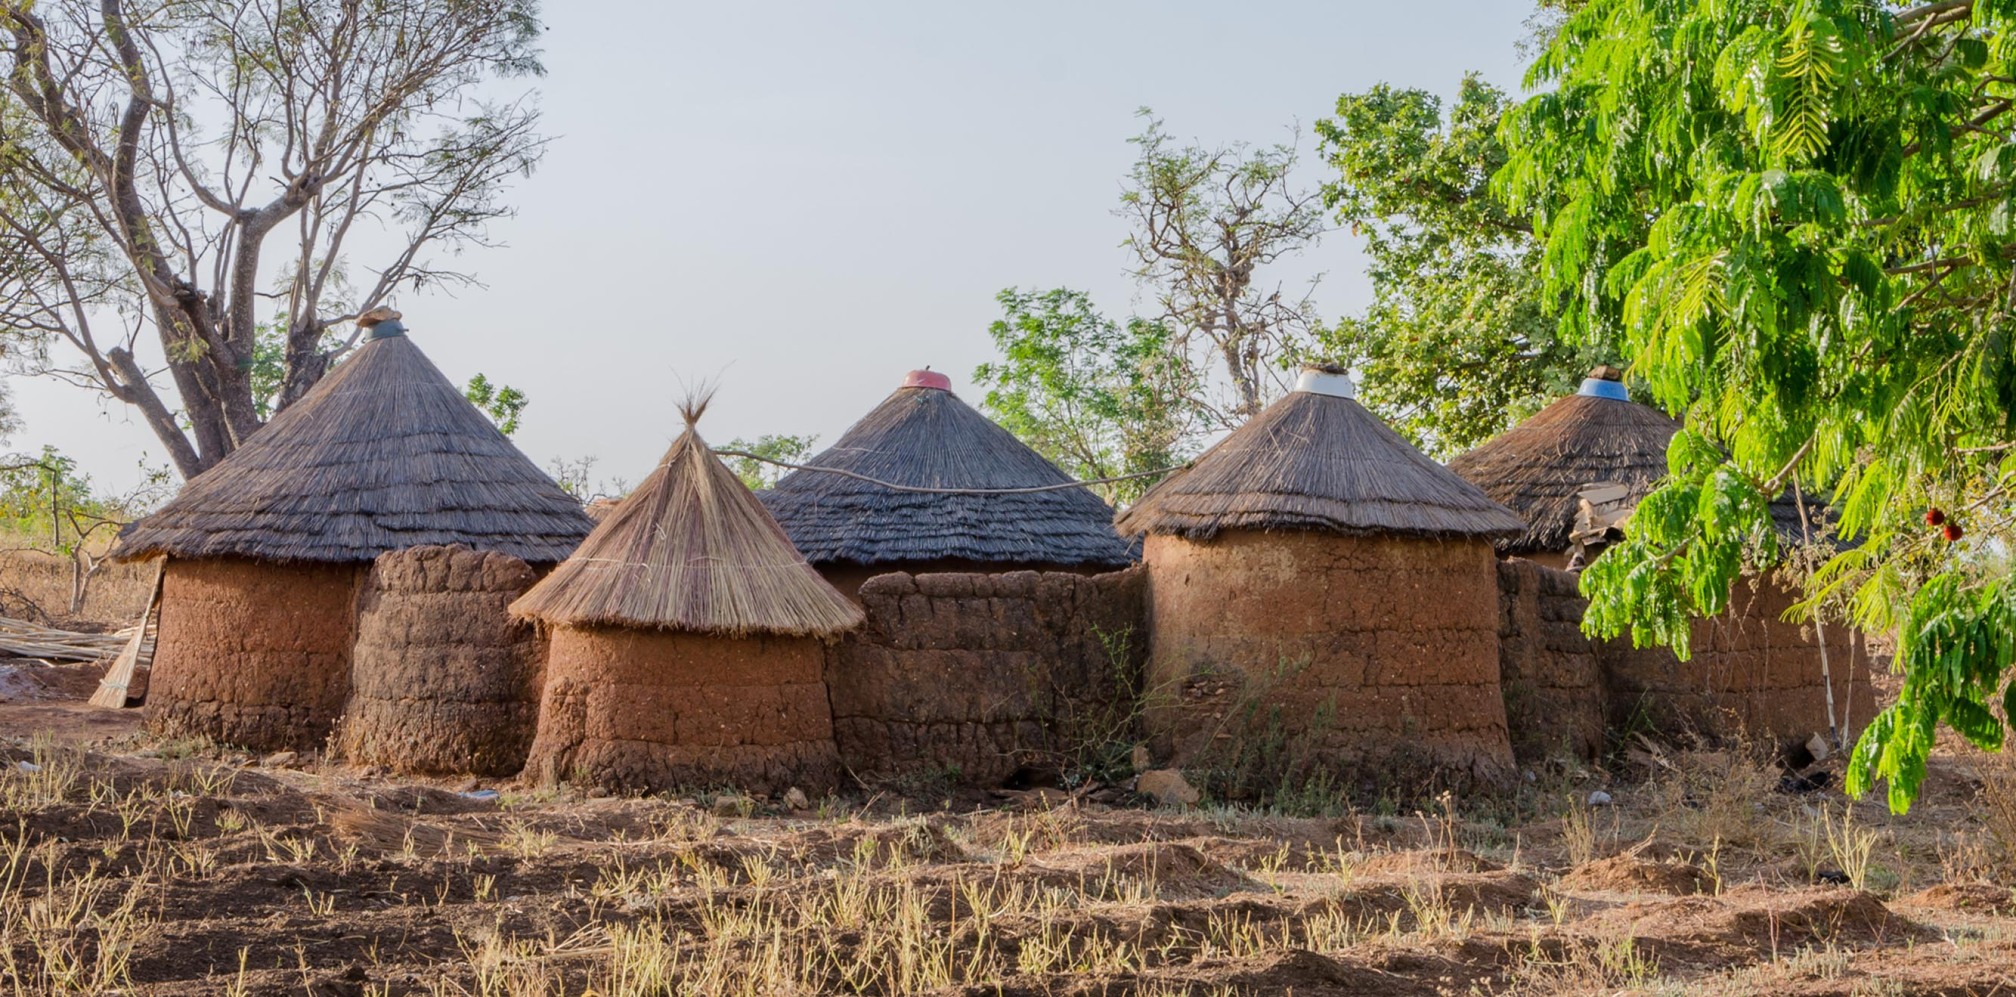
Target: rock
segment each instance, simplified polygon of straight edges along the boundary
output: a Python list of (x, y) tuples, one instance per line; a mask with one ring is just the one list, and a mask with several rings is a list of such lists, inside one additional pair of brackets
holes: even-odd
[(712, 803), (711, 810), (715, 816), (724, 817), (739, 817), (744, 809), (744, 799), (736, 794), (725, 794), (715, 798)]
[(480, 789), (481, 785), (479, 779), (471, 778), (464, 781), (458, 785), (457, 790), (460, 793), (466, 794), (474, 792)]
[(1150, 752), (1145, 744), (1138, 744), (1133, 747), (1131, 755), (1131, 764), (1134, 772), (1141, 773), (1149, 770), (1152, 763)]
[(794, 786), (786, 790), (783, 797), (783, 804), (791, 810), (806, 810), (811, 808), (811, 802), (803, 790)]
[(1831, 746), (1825, 736), (1816, 732), (1806, 743), (1805, 747), (1816, 763), (1825, 761), (1831, 752)]
[(1612, 804), (1613, 800), (1610, 794), (1601, 790), (1595, 790), (1590, 793), (1587, 799), (1588, 805), (1592, 807), (1608, 806)]
[(280, 751), (265, 756), (260, 760), (261, 767), (272, 768), (292, 768), (299, 762), (299, 755), (293, 751)]
[(1152, 798), (1164, 806), (1190, 806), (1196, 804), (1201, 798), (1199, 791), (1189, 784), (1180, 771), (1173, 769), (1161, 769), (1142, 772), (1136, 781), (1136, 791)]
[(609, 789), (605, 786), (597, 785), (589, 788), (587, 794), (587, 798), (592, 799), (604, 799), (608, 798), (612, 795)]

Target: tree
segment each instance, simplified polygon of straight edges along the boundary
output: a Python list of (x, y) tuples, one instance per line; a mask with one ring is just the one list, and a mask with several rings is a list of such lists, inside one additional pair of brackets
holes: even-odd
[(82, 611), (89, 584), (103, 566), (104, 546), (118, 530), (163, 497), (170, 474), (164, 469), (141, 466), (142, 481), (124, 495), (98, 493), (89, 476), (77, 473), (75, 460), (46, 445), (38, 457), (0, 456), (0, 537), (1, 549), (38, 551), (67, 559), (71, 566), (71, 593), (65, 612), (72, 616)]
[(1120, 215), (1134, 227), (1125, 244), (1135, 255), (1134, 276), (1154, 291), (1172, 336), (1172, 347), (1187, 360), (1200, 348), (1214, 354), (1229, 378), (1234, 397), (1230, 406), (1212, 411), (1220, 423), (1231, 426), (1258, 412), (1281, 386), (1280, 374), (1301, 350), (1317, 321), (1307, 294), (1286, 300), (1278, 283), (1271, 290), (1261, 281), (1262, 269), (1316, 244), (1325, 228), (1319, 195), (1296, 188), (1289, 177), (1298, 159), (1294, 143), (1257, 148), (1238, 143), (1218, 148), (1175, 144), (1149, 109), (1140, 111), (1147, 128), (1132, 140), (1139, 152), (1125, 180)]
[(529, 404), (529, 399), (520, 389), (506, 385), (494, 385), (480, 372), (471, 377), (464, 389), (465, 397), (494, 422), (505, 436), (512, 436), (519, 427), (523, 411)]
[(753, 454), (757, 457), (729, 456), (727, 462), (731, 470), (753, 491), (771, 488), (789, 470), (765, 461), (781, 461), (789, 463), (801, 463), (813, 453), (812, 449), (818, 439), (816, 435), (800, 436), (780, 434), (763, 434), (752, 440), (740, 438), (732, 440), (722, 449)]
[[(0, 325), (31, 335), (30, 367), (94, 388), (136, 408), (185, 477), (217, 463), (260, 426), (268, 412), (299, 398), (356, 339), (333, 330), (404, 288), (469, 283), (470, 275), (434, 262), (433, 254), (485, 243), (488, 223), (510, 212), (500, 196), (505, 180), (531, 171), (543, 151), (536, 110), (522, 100), (491, 103), (473, 96), (488, 81), (539, 73), (537, 0), (362, 2), (355, 0), (0, 1)], [(351, 265), (352, 238), (371, 230), (389, 230), (401, 246), (361, 268)], [(159, 345), (174, 392), (157, 389), (139, 355), (143, 336)], [(279, 367), (270, 385), (253, 376), (263, 353)]]
[[(1192, 452), (1197, 406), (1191, 401), (1198, 383), (1186, 358), (1174, 348), (1174, 337), (1165, 323), (1130, 317), (1124, 327), (1098, 314), (1086, 293), (1060, 288), (1040, 293), (1009, 288), (996, 295), (1005, 315), (988, 328), (1001, 359), (977, 367), (974, 380), (989, 389), (981, 405), (995, 420), (1073, 476), (1086, 480), (1121, 476), (1170, 467)], [(1123, 503), (1136, 497), (1154, 482), (1143, 478), (1094, 486), (1109, 502)]]
[(1506, 158), (1496, 128), (1510, 103), (1504, 93), (1472, 74), (1465, 77), (1445, 122), (1441, 98), (1422, 90), (1381, 86), (1338, 98), (1335, 118), (1316, 122), (1319, 150), (1337, 174), (1321, 191), (1336, 220), (1364, 238), (1375, 298), (1363, 316), (1344, 318), (1319, 333), (1320, 351), (1355, 370), (1364, 402), (1428, 452), (1448, 456), (1483, 442), (1574, 387), (1593, 365), (1613, 359), (1607, 340), (1564, 341), (1542, 302), (1539, 247), (1527, 218), (1512, 212), (1488, 185)]
[(1992, 563), (2016, 538), (2016, 271), (2015, 14), (2005, 5), (1949, 0), (1905, 10), (1853, 0), (1592, 0), (1570, 13), (1528, 75), (1536, 94), (1507, 116), (1499, 191), (1536, 222), (1545, 293), (1560, 296), (1565, 332), (1583, 337), (1608, 320), (1620, 323), (1623, 350), (1661, 404), (1687, 417), (1669, 452), (1671, 477), (1634, 512), (1631, 535), (1583, 573), (1590, 630), (1687, 649), (1688, 616), (1722, 610), (1735, 576), (1783, 561), (1766, 505), (1788, 487), (1832, 498), (1843, 533), (1859, 541), (1804, 577), (1811, 611), (1845, 614), (1867, 631), (1897, 633), (1900, 698), (1869, 725), (1852, 755), (1848, 788), (1858, 794), (1885, 780), (1892, 808), (1907, 808), (1923, 779), (1935, 729), (1942, 721), (1985, 750), (2001, 747), (2016, 701), (2007, 668), (2016, 654), (2016, 582)]

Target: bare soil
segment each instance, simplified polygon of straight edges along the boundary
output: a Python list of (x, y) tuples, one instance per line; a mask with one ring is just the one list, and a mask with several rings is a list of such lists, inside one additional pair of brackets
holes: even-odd
[[(1994, 994), (2016, 992), (2016, 902), (2001, 828), (1979, 795), (1997, 760), (1943, 748), (1921, 804), (1904, 818), (1829, 791), (1783, 794), (1774, 771), (1733, 752), (1642, 751), (1618, 770), (1537, 770), (1519, 799), (1448, 800), (1442, 808), (1331, 809), (1320, 817), (1221, 808), (1150, 811), (1114, 793), (1036, 792), (932, 801), (863, 792), (808, 802), (708, 792), (598, 798), (492, 781), (400, 778), (308, 757), (266, 765), (249, 755), (145, 735), (135, 715), (49, 698), (0, 704), (0, 981), (0, 992), (192, 994), (1288, 994)], [(74, 673), (39, 687), (85, 686)], [(1598, 788), (1615, 802), (1588, 806)]]

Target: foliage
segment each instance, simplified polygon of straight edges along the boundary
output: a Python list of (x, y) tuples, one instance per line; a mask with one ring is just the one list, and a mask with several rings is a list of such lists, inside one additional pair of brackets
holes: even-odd
[(1671, 477), (1633, 516), (1631, 536), (1583, 573), (1591, 630), (1687, 648), (1687, 615), (1721, 611), (1736, 575), (1780, 560), (1766, 504), (1790, 484), (1833, 499), (1843, 532), (1857, 539), (1809, 578), (1809, 609), (1846, 614), (1867, 631), (1896, 631), (1901, 697), (1866, 729), (1852, 757), (1848, 788), (1858, 793), (1885, 779), (1892, 808), (1905, 809), (1917, 793), (1938, 722), (1989, 749), (2005, 736), (1991, 705), (2016, 706), (2005, 672), (2016, 647), (2016, 589), (1980, 555), (2009, 547), (2016, 510), (2016, 361), (2011, 262), (2016, 256), (2016, 147), (2006, 136), (2016, 95), (2011, 6), (1954, 0), (1903, 10), (1851, 0), (1592, 0), (1569, 15), (1528, 76), (1537, 94), (1509, 114), (1501, 132), (1508, 155), (1497, 189), (1536, 222), (1545, 294), (1561, 296), (1563, 334), (1591, 343), (1614, 322), (1634, 370), (1661, 404), (1688, 417), (1669, 454)]
[[(0, 3), (0, 281), (0, 327), (29, 340), (19, 359), (133, 406), (186, 478), (214, 465), (256, 431), (270, 412), (302, 396), (356, 338), (331, 332), (402, 288), (470, 281), (432, 256), (486, 243), (489, 223), (511, 211), (500, 195), (510, 178), (530, 172), (544, 151), (536, 110), (523, 100), (497, 102), (480, 97), (503, 79), (539, 73), (537, 0), (428, 0), (367, 4), (338, 0), (184, 0), (134, 5), (124, 0)], [(349, 239), (361, 229), (391, 235), (391, 249), (356, 271), (370, 276), (353, 285)], [(261, 301), (278, 302), (279, 315), (264, 338), (257, 315)], [(164, 362), (173, 393), (151, 379)]]
[(1539, 274), (1540, 250), (1527, 219), (1510, 211), (1488, 184), (1506, 158), (1496, 130), (1510, 103), (1503, 92), (1472, 74), (1465, 77), (1445, 120), (1441, 99), (1427, 91), (1384, 85), (1338, 98), (1335, 118), (1316, 123), (1320, 152), (1338, 175), (1322, 188), (1323, 200), (1339, 222), (1364, 238), (1375, 299), (1364, 314), (1320, 331), (1318, 352), (1355, 369), (1362, 400), (1416, 444), (1439, 456), (1453, 455), (1491, 438), (1575, 386), (1594, 364), (1612, 359), (1607, 343), (1564, 341), (1543, 307)]
[[(813, 453), (813, 447), (818, 439), (816, 435), (799, 436), (780, 434), (763, 434), (751, 440), (740, 438), (732, 440), (722, 449), (742, 451), (769, 460), (800, 464)], [(729, 468), (752, 490), (763, 490), (772, 487), (789, 469), (748, 457), (726, 457)]]
[[(1162, 322), (1130, 317), (1124, 327), (1098, 313), (1086, 293), (1063, 288), (1039, 292), (1009, 288), (996, 295), (1005, 315), (988, 328), (1001, 359), (977, 367), (974, 380), (989, 389), (982, 406), (995, 420), (1073, 476), (1087, 481), (1162, 469), (1181, 462), (1193, 451), (1197, 407), (1190, 400), (1198, 380), (1174, 345), (1171, 330)], [(1155, 482), (1148, 477), (1094, 486), (1111, 503), (1132, 501)]]
[(1187, 363), (1221, 364), (1234, 392), (1230, 405), (1208, 408), (1221, 424), (1229, 427), (1258, 412), (1281, 387), (1281, 372), (1296, 362), (1317, 322), (1308, 294), (1285, 300), (1279, 283), (1270, 289), (1263, 283), (1263, 269), (1315, 245), (1325, 228), (1319, 195), (1298, 188), (1290, 178), (1298, 156), (1293, 142), (1255, 148), (1239, 143), (1215, 148), (1177, 144), (1163, 130), (1161, 121), (1145, 108), (1138, 112), (1148, 125), (1131, 141), (1139, 152), (1123, 183), (1121, 215), (1133, 228), (1125, 244), (1135, 254), (1134, 276), (1154, 293), (1170, 330), (1172, 350)]
[(506, 437), (513, 435), (520, 426), (522, 413), (529, 403), (529, 399), (520, 389), (506, 385), (493, 385), (483, 373), (473, 375), (464, 388), (465, 396), (494, 422)]

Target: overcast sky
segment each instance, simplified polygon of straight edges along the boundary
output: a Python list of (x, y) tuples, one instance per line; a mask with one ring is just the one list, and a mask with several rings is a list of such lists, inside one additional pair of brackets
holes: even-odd
[[(1277, 142), (1329, 113), (1338, 95), (1385, 81), (1451, 95), (1466, 69), (1513, 88), (1521, 72), (1514, 47), (1532, 7), (1522, 2), (1031, 2), (1012, 4), (547, 1), (546, 77), (536, 82), (553, 145), (541, 169), (514, 189), (520, 214), (495, 230), (503, 245), (466, 258), (488, 289), (399, 299), (415, 339), (457, 383), (478, 370), (531, 396), (518, 443), (539, 462), (594, 455), (598, 477), (641, 479), (674, 434), (680, 379), (718, 378), (722, 387), (701, 428), (713, 442), (770, 432), (817, 433), (826, 444), (897, 385), (906, 369), (928, 365), (949, 373), (963, 398), (978, 403), (969, 374), (992, 354), (986, 331), (1003, 286), (1085, 288), (1113, 318), (1146, 306), (1125, 270), (1124, 223), (1113, 214), (1141, 106), (1152, 106), (1177, 138)], [(76, 387), (12, 379), (23, 424), (15, 449), (54, 444), (77, 457), (108, 487), (131, 483), (140, 460), (165, 464), (143, 424)], [(1325, 319), (1362, 308), (1369, 294), (1354, 241), (1337, 232), (1281, 277), (1326, 273), (1315, 301)], [(1328, 178), (1321, 164), (1305, 156), (1301, 180), (1312, 186)]]

